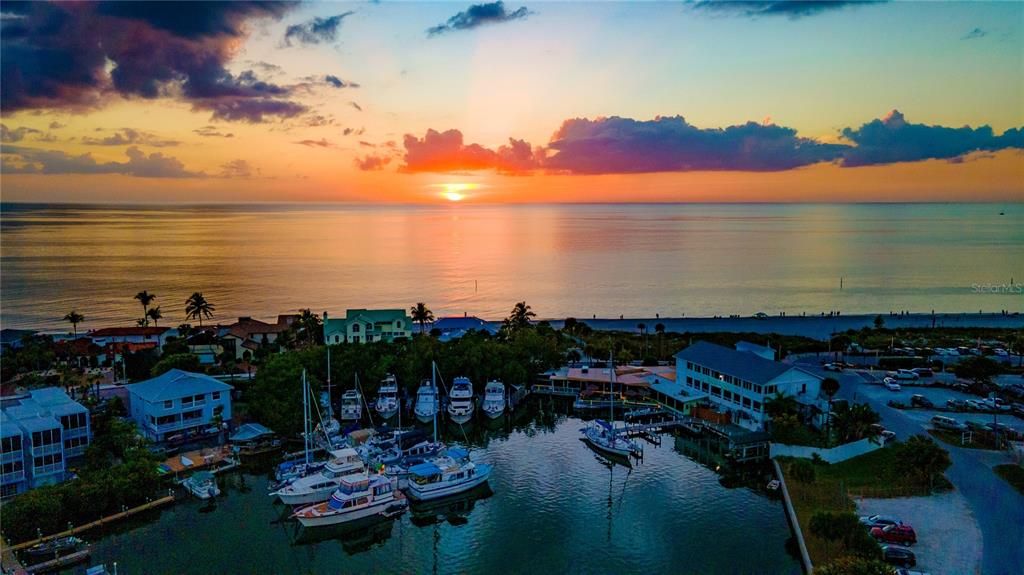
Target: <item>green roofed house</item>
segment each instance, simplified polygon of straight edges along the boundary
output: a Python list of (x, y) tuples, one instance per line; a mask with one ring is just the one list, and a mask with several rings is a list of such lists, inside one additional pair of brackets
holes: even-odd
[(323, 318), (324, 340), (326, 344), (357, 343), (384, 341), (391, 342), (397, 339), (411, 337), (413, 322), (404, 309), (381, 309), (377, 310), (361, 309), (347, 309), (345, 318), (330, 318), (328, 312), (324, 311)]

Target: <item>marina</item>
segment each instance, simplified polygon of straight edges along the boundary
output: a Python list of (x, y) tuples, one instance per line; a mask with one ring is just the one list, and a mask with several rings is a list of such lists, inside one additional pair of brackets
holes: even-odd
[[(454, 497), (424, 502), (412, 501), (406, 514), (397, 510), (327, 527), (303, 527), (292, 517), (292, 508), (269, 500), (266, 495), (275, 464), (272, 459), (261, 468), (250, 463), (217, 478), (223, 493), (209, 502), (185, 499), (170, 509), (136, 518), (91, 538), (93, 562), (119, 561), (120, 572), (333, 572), (341, 565), (352, 571), (393, 572), (413, 564), (438, 572), (499, 572), (515, 561), (552, 572), (667, 571), (698, 560), (702, 572), (747, 572), (800, 573), (799, 561), (785, 551), (789, 532), (781, 503), (763, 490), (770, 471), (757, 466), (737, 475), (724, 475), (684, 454), (687, 449), (707, 450), (706, 441), (649, 432), (665, 439), (660, 446), (647, 445), (644, 460), (628, 469), (594, 453), (578, 440), (578, 429), (586, 423), (572, 415), (570, 403), (538, 398), (521, 405), (514, 417), (501, 420), (501, 427), (471, 426), (463, 433), (441, 427), (444, 442), (468, 442), (465, 450), (475, 464), (491, 466), (488, 482)], [(245, 547), (248, 553), (228, 557), (214, 549)], [(705, 528), (724, 521), (732, 526), (727, 532)], [(750, 551), (739, 558), (725, 550), (739, 546)], [(474, 553), (477, 545), (486, 545), (494, 552)], [(174, 547), (159, 543), (174, 540)]]

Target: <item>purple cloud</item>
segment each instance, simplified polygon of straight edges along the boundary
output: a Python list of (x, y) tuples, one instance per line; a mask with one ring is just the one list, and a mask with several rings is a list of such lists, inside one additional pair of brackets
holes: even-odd
[(125, 152), (129, 159), (124, 162), (99, 162), (88, 153), (75, 156), (59, 150), (44, 150), (14, 146), (5, 146), (2, 151), (2, 170), (7, 173), (38, 174), (117, 174), (150, 178), (184, 178), (205, 177), (204, 173), (188, 171), (178, 159), (158, 153), (154, 153), (147, 155), (136, 147), (129, 147)]
[(507, 11), (502, 1), (473, 5), (466, 10), (458, 13), (448, 19), (445, 23), (427, 29), (427, 36), (432, 37), (449, 32), (472, 29), (487, 24), (494, 24), (512, 21), (525, 18), (532, 13), (525, 7), (521, 7), (511, 12)]

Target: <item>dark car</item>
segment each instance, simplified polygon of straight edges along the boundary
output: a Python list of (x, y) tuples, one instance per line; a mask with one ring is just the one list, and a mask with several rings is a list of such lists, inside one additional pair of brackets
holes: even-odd
[(911, 405), (920, 407), (925, 408), (934, 408), (934, 403), (930, 400), (924, 396), (919, 394), (914, 394), (911, 398)]
[(960, 411), (965, 410), (967, 406), (965, 400), (959, 399), (948, 399), (946, 403), (947, 407), (952, 410)]
[(871, 529), (870, 534), (877, 540), (883, 543), (894, 543), (902, 545), (910, 545), (917, 542), (916, 533), (910, 525), (902, 524), (898, 525), (888, 525), (884, 527), (875, 527)]
[(882, 557), (885, 562), (902, 567), (912, 567), (916, 566), (916, 558), (913, 552), (908, 548), (896, 545), (882, 545)]

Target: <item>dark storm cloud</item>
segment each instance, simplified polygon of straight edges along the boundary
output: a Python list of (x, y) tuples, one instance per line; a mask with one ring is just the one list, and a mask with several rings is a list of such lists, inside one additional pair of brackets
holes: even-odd
[(750, 122), (724, 128), (702, 129), (689, 124), (680, 116), (641, 121), (619, 117), (566, 120), (554, 135), (548, 147), (553, 153), (544, 165), (551, 170), (583, 174), (737, 170), (744, 171), (780, 171), (839, 158), (846, 146), (820, 143), (815, 140), (799, 137), (792, 128)]
[(859, 1), (839, 0), (767, 0), (763, 1), (751, 0), (696, 0), (690, 4), (694, 10), (725, 15), (733, 15), (749, 17), (772, 16), (782, 16), (796, 19), (844, 8), (885, 2), (887, 0), (863, 0)]
[(129, 147), (125, 152), (128, 158), (126, 162), (99, 162), (89, 153), (74, 156), (58, 150), (44, 150), (14, 146), (3, 147), (2, 168), (5, 173), (40, 174), (116, 174), (152, 178), (180, 178), (205, 177), (204, 173), (188, 171), (178, 159), (158, 153), (154, 153), (147, 155), (136, 147)]
[(37, 3), (4, 5), (4, 11), (14, 11), (19, 17), (2, 19), (3, 62), (0, 66), (0, 104), (5, 112), (43, 108), (79, 108), (100, 106), (110, 95), (146, 98), (181, 97), (197, 110), (210, 110), (215, 118), (238, 121), (259, 122), (268, 116), (291, 117), (306, 111), (304, 106), (287, 99), (291, 89), (257, 79), (251, 71), (234, 76), (224, 67), (233, 55), (238, 39), (245, 36), (247, 21), (257, 18), (280, 18), (290, 5), (276, 2), (153, 2)]
[(291, 47), (293, 43), (308, 45), (332, 42), (336, 40), (337, 32), (343, 20), (355, 12), (349, 11), (326, 18), (317, 17), (307, 22), (288, 26), (284, 38), (284, 44)]
[(524, 18), (531, 14), (526, 7), (521, 7), (511, 12), (507, 11), (502, 1), (490, 3), (472, 5), (467, 9), (452, 16), (443, 24), (432, 27), (427, 30), (427, 35), (432, 37), (449, 32), (472, 29), (487, 24), (493, 24), (511, 21)]
[(997, 137), (988, 125), (975, 128), (967, 126), (956, 128), (908, 123), (902, 113), (894, 109), (884, 118), (871, 121), (857, 128), (847, 128), (842, 131), (843, 138), (857, 145), (848, 149), (843, 156), (842, 165), (848, 167), (906, 162), (933, 159), (957, 160), (972, 152), (991, 152), (1014, 148), (1024, 148), (1024, 131), (1020, 128), (1009, 129)]

